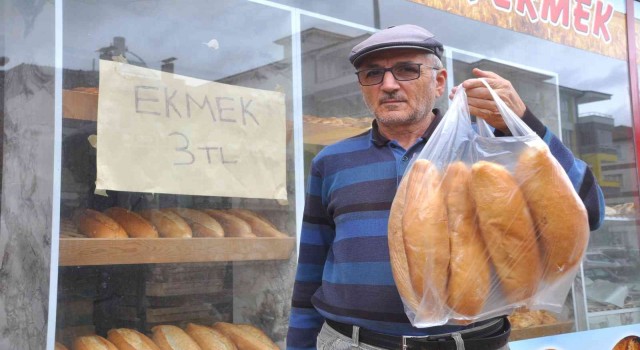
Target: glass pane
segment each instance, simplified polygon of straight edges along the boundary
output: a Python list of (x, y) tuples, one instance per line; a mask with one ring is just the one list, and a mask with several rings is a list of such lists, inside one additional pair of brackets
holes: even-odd
[(295, 223), (294, 148), (292, 138), (292, 94), (291, 23), (290, 12), (246, 1), (193, 1), (187, 6), (171, 0), (142, 1), (128, 0), (105, 2), (70, 0), (64, 2), (62, 184), (60, 258), (56, 339), (69, 347), (81, 337), (94, 334), (111, 339), (110, 329), (130, 328), (157, 340), (170, 324), (190, 333), (195, 325), (225, 327), (219, 323), (249, 324), (263, 331), (274, 342), (281, 344), (286, 334), (291, 288), (291, 273), (295, 255)]

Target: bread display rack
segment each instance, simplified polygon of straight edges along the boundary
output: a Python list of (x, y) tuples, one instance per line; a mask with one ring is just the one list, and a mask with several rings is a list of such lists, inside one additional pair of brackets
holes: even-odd
[(60, 238), (60, 247), (59, 266), (66, 266), (105, 265), (130, 264), (165, 263), (202, 262), (265, 260), (272, 260), (289, 259), (296, 241), (293, 237), (281, 238), (259, 237), (260, 238), (227, 237), (223, 238), (159, 238), (155, 239), (139, 238), (118, 239), (86, 238)]
[[(245, 261), (276, 260), (285, 260), (290, 258), (295, 245), (295, 237), (229, 237), (211, 238), (207, 237), (181, 238), (128, 238), (124, 239), (106, 238), (89, 238), (78, 235), (76, 230), (63, 221), (60, 230), (59, 266), (116, 265), (133, 264)], [(98, 88), (77, 88), (72, 90), (63, 90), (63, 100), (64, 118), (93, 122), (97, 121)]]

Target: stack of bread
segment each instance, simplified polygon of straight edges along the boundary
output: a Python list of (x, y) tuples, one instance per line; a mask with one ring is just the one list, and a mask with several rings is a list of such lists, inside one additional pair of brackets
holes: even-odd
[(392, 205), (389, 223), (389, 246), (393, 275), (413, 325), (426, 326), (446, 324), (463, 324), (509, 312), (519, 306), (528, 305), (546, 306), (551, 294), (567, 292), (586, 248), (589, 230), (586, 209), (563, 171), (547, 148), (527, 148), (520, 156), (513, 173), (496, 163), (481, 160), (470, 166), (462, 162), (451, 163), (444, 169), (439, 169), (430, 161), (423, 159), (416, 160), (402, 181)]
[[(109, 330), (106, 338), (96, 335), (91, 335), (78, 337), (73, 341), (72, 350), (279, 350), (278, 346), (260, 329), (254, 326), (246, 324), (236, 324), (217, 322), (212, 327), (190, 323), (183, 329), (173, 325), (160, 325), (153, 328), (150, 337), (133, 329), (122, 328)], [(57, 342), (55, 350), (68, 350), (63, 344)]]
[(250, 210), (237, 208), (233, 209), (205, 209), (201, 210), (184, 208), (147, 209), (137, 213), (120, 207), (114, 207), (101, 212), (90, 209), (79, 210), (74, 217), (75, 228), (69, 219), (64, 221), (61, 229), (64, 237), (115, 238), (176, 238), (207, 237), (211, 238), (230, 237), (274, 237), (281, 238), (289, 236), (282, 232), (266, 218)]

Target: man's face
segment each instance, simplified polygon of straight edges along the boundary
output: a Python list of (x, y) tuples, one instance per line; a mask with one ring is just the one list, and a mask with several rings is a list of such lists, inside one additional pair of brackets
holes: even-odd
[(432, 110), (436, 100), (444, 91), (446, 76), (446, 71), (442, 70), (434, 78), (434, 71), (428, 67), (433, 66), (431, 58), (426, 55), (425, 51), (414, 49), (391, 49), (371, 54), (364, 58), (358, 70), (377, 68), (389, 68), (399, 64), (412, 63), (422, 63), (420, 77), (414, 80), (404, 81), (397, 81), (390, 72), (386, 72), (380, 84), (368, 86), (361, 86), (363, 97), (366, 104), (375, 116), (379, 123), (390, 126), (412, 125), (426, 118)]

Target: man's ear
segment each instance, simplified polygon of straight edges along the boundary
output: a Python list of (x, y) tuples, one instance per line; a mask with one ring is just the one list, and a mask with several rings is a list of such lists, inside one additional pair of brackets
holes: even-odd
[(446, 88), (446, 81), (448, 73), (447, 72), (444, 68), (437, 72), (437, 74), (435, 78), (436, 82), (436, 91), (437, 97), (441, 97), (444, 92)]

